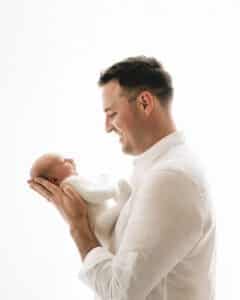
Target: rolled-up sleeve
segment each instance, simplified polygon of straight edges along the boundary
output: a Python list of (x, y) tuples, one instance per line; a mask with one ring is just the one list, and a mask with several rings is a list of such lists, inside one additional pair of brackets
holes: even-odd
[(122, 300), (145, 299), (153, 289), (169, 271), (190, 252), (201, 238), (203, 223), (204, 212), (201, 202), (201, 194), (197, 185), (187, 176), (182, 171), (168, 170), (160, 171), (155, 169), (138, 190), (133, 200), (133, 207), (117, 253), (114, 255), (104, 247), (98, 247), (91, 250), (84, 259), (82, 269), (79, 273), (79, 278), (85, 283), (103, 300)]

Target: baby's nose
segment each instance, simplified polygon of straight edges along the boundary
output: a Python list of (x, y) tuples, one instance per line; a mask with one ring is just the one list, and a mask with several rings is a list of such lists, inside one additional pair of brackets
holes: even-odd
[(72, 163), (74, 163), (74, 160), (70, 158), (66, 158), (65, 161)]

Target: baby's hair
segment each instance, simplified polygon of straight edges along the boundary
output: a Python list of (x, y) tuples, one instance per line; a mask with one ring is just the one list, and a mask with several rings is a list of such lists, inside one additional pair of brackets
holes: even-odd
[[(30, 176), (33, 178), (34, 177), (42, 177), (46, 179), (48, 179), (48, 177), (47, 175), (49, 171), (52, 166), (52, 161), (49, 161), (49, 159), (54, 159), (60, 155), (56, 153), (48, 153), (41, 156), (34, 162), (30, 172)], [(40, 168), (39, 165), (39, 164), (42, 164)], [(36, 169), (38, 169), (38, 172), (36, 172)], [(47, 160), (48, 158), (48, 161), (45, 160)]]

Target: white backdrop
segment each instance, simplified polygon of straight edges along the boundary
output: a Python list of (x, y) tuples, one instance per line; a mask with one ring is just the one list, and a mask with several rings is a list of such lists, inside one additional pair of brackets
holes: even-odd
[(238, 231), (240, 227), (239, 208), (239, 134), (239, 64), (239, 2), (231, 0), (179, 1), (82, 1), (44, 0), (40, 1), (26, 0), (1, 0), (0, 5), (0, 84), (1, 172), (2, 194), (0, 204), (0, 299), (8, 300), (17, 299), (33, 300), (47, 299), (56, 300), (93, 299), (93, 293), (76, 278), (82, 263), (76, 247), (69, 234), (68, 228), (57, 211), (26, 185), (31, 164), (38, 155), (50, 151), (55, 151), (74, 157), (82, 174), (97, 174), (107, 171), (117, 177), (130, 176), (132, 157), (123, 155), (117, 137), (104, 133), (104, 117), (99, 89), (96, 84), (100, 71), (119, 60), (128, 57), (142, 54), (158, 58), (172, 76), (175, 89), (173, 112), (178, 129), (183, 129), (189, 141), (203, 161), (212, 189), (213, 200), (216, 210), (218, 239), (217, 258), (217, 300), (231, 300), (240, 299), (239, 283), (240, 247)]

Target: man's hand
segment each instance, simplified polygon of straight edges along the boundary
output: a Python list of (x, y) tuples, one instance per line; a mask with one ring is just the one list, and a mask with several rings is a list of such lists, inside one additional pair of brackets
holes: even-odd
[(88, 219), (88, 210), (86, 202), (82, 199), (80, 195), (69, 185), (65, 184), (61, 188), (47, 180), (39, 177), (28, 180), (29, 186), (53, 204), (54, 204), (67, 223), (71, 226), (75, 226), (84, 219)]
[(83, 259), (84, 259), (88, 252), (92, 249), (101, 245), (94, 233), (91, 229), (89, 224), (88, 215), (88, 210), (87, 205), (78, 193), (68, 184), (64, 184), (61, 188), (47, 180), (39, 177), (27, 181), (30, 187), (41, 195), (49, 201), (54, 204), (61, 214), (65, 220), (70, 226), (70, 231), (73, 238), (76, 244)]

